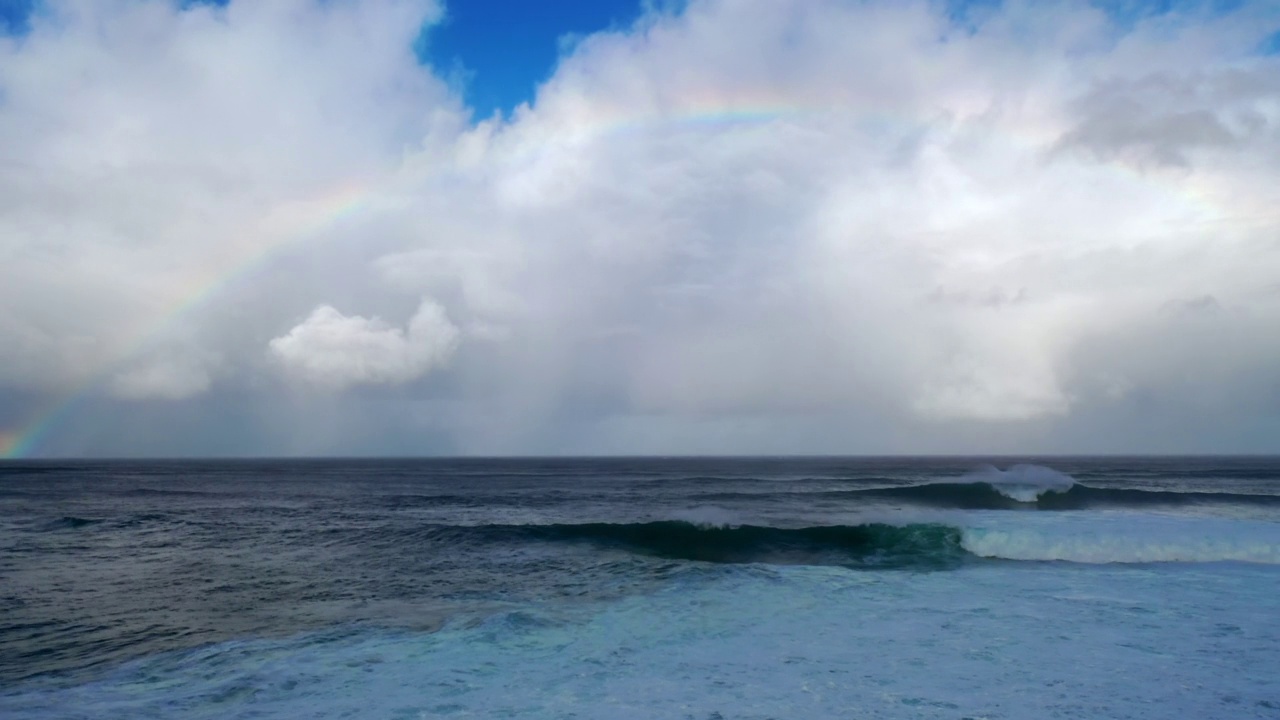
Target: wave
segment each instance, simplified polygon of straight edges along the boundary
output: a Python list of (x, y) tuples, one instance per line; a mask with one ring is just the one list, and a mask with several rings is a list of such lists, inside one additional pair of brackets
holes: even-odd
[(1031, 502), (1048, 493), (1060, 493), (1068, 491), (1076, 484), (1071, 476), (1048, 467), (1030, 464), (1017, 464), (1006, 470), (1001, 470), (991, 465), (987, 465), (966, 475), (961, 482), (988, 484), (1004, 495), (1020, 502)]
[(54, 530), (61, 529), (75, 529), (101, 523), (100, 519), (92, 519), (73, 516), (65, 516), (49, 523), (49, 528)]
[(900, 526), (879, 523), (789, 528), (748, 525), (716, 526), (677, 520), (636, 523), (598, 523), (531, 525), (435, 526), (430, 533), (436, 540), (505, 543), (549, 542), (590, 544), (663, 559), (735, 564), (754, 563), (889, 568), (940, 568), (956, 564), (966, 555), (961, 545), (961, 530), (941, 524), (915, 524)]
[(1206, 504), (1280, 505), (1280, 495), (1192, 491), (1147, 490), (1134, 488), (1106, 488), (1081, 484), (1069, 475), (1043, 466), (1023, 464), (1003, 470), (988, 465), (955, 481), (904, 486), (840, 491), (843, 496), (904, 501), (926, 506), (957, 509), (1027, 509), (1068, 510), (1107, 507), (1175, 506)]
[(775, 491), (745, 492), (741, 490), (715, 491), (696, 494), (695, 500), (707, 502), (757, 501), (770, 495), (794, 499), (887, 501), (933, 508), (973, 510), (1033, 509), (1056, 510), (1168, 506), (1221, 505), (1280, 506), (1280, 495), (1230, 492), (1102, 487), (1080, 483), (1072, 476), (1041, 465), (1019, 464), (1004, 471), (989, 465), (956, 479), (909, 485), (849, 488), (817, 491)]
[(1025, 561), (1066, 561), (1084, 563), (1216, 562), (1229, 561), (1280, 564), (1280, 525), (1242, 521), (1129, 520), (1085, 523), (1038, 523), (1009, 527), (958, 526), (936, 523), (836, 525), (786, 528), (752, 525), (718, 526), (671, 520), (636, 523), (604, 523), (519, 525), (433, 526), (426, 531), (435, 541), (521, 545), (532, 543), (582, 544), (663, 559), (729, 564), (830, 565), (861, 569), (950, 569), (979, 558)]
[[(145, 497), (158, 496), (209, 497), (226, 497), (234, 494), (224, 491), (193, 490), (174, 488), (152, 487), (141, 487), (127, 490), (123, 494), (131, 496)], [(244, 493), (235, 493), (239, 495)]]
[(125, 530), (153, 525), (161, 523), (171, 523), (175, 520), (167, 515), (155, 513), (145, 513), (119, 518), (87, 518), (75, 516), (64, 516), (35, 525), (32, 529), (39, 531), (54, 532), (89, 528), (113, 530)]
[(931, 507), (958, 509), (1024, 509), (1069, 510), (1114, 507), (1181, 506), (1204, 504), (1230, 504), (1280, 506), (1280, 495), (1243, 494), (1215, 492), (1167, 491), (1099, 487), (1076, 484), (1063, 491), (1046, 491), (1026, 500), (1011, 496), (1001, 488), (984, 482), (969, 483), (936, 483), (888, 488), (842, 491), (843, 496), (903, 501)]

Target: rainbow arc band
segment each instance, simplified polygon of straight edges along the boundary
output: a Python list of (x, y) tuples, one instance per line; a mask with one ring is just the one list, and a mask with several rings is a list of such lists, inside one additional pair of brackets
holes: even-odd
[(169, 300), (167, 311), (124, 344), (81, 382), (60, 393), (39, 408), (16, 430), (0, 428), (0, 459), (17, 459), (34, 456), (49, 433), (86, 401), (98, 395), (105, 386), (181, 318), (211, 302), (219, 295), (255, 273), (279, 256), (303, 241), (319, 236), (320, 232), (369, 208), (378, 188), (368, 183), (345, 183), (306, 200), (279, 204), (248, 225), (248, 231), (238, 234), (250, 242), (242, 242), (237, 250), (202, 268), (202, 275)]

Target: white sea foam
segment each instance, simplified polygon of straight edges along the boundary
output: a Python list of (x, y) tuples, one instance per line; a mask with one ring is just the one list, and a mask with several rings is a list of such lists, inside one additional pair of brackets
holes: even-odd
[(1132, 513), (1101, 513), (1085, 515), (1076, 513), (1038, 513), (1032, 517), (1011, 517), (993, 514), (973, 516), (962, 532), (962, 546), (977, 556), (1018, 560), (1063, 561), (1095, 563), (1208, 562), (1234, 561), (1280, 564), (1280, 523)]
[(1071, 489), (1075, 483), (1071, 476), (1048, 467), (1031, 464), (1017, 464), (1004, 471), (989, 465), (962, 476), (961, 482), (989, 484), (1004, 495), (1020, 502), (1034, 502), (1045, 492), (1065, 492)]

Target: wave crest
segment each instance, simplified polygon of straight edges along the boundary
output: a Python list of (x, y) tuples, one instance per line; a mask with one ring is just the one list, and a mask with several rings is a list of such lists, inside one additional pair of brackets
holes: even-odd
[(1065, 493), (1071, 490), (1076, 483), (1071, 476), (1048, 467), (1031, 464), (1017, 464), (1004, 471), (989, 465), (965, 475), (958, 484), (968, 483), (973, 484), (982, 483), (989, 486), (1001, 494), (1018, 502), (1029, 503), (1035, 502), (1046, 493)]
[(840, 492), (843, 497), (898, 501), (928, 507), (968, 510), (1036, 509), (1045, 510), (1081, 510), (1095, 508), (1109, 508), (1216, 505), (1279, 506), (1280, 495), (1192, 491), (1147, 490), (1132, 488), (1105, 488), (1075, 483), (1064, 489), (998, 486), (984, 481), (975, 480), (970, 482), (942, 482), (883, 488), (873, 488)]

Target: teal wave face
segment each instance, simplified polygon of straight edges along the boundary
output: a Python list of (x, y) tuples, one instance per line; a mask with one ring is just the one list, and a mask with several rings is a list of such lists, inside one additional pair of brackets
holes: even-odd
[(586, 543), (664, 559), (718, 563), (758, 563), (788, 565), (832, 565), (844, 567), (942, 569), (957, 565), (967, 555), (962, 546), (960, 529), (940, 524), (914, 524), (899, 526), (879, 523), (792, 528), (754, 526), (709, 526), (680, 521), (657, 521), (644, 523), (600, 523), (532, 525), (498, 525), (438, 528), (438, 532), (463, 541)]

